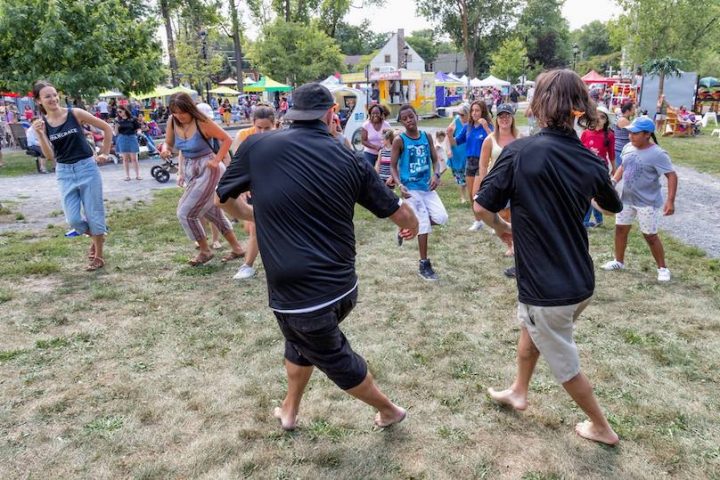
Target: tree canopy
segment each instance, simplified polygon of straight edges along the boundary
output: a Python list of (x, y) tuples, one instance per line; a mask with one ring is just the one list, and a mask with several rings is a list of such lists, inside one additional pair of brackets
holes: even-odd
[(279, 19), (263, 28), (259, 39), (249, 48), (249, 56), (254, 64), (264, 73), (279, 81), (290, 82), (300, 84), (319, 79), (342, 69), (343, 65), (343, 56), (336, 42), (313, 24), (302, 24)]
[(0, 0), (0, 87), (27, 91), (36, 79), (46, 79), (52, 82), (61, 90), (71, 96), (93, 96), (104, 90), (116, 88), (126, 93), (151, 90), (166, 75), (161, 60), (161, 47), (154, 37), (157, 25), (147, 13), (144, 2), (140, 0), (98, 0), (90, 3), (71, 0)]
[(492, 55), (492, 62), (491, 73), (496, 77), (515, 83), (519, 77), (523, 74), (523, 67), (528, 65), (526, 60), (527, 52), (521, 39), (515, 38), (509, 38), (503, 42), (499, 49)]
[(570, 57), (569, 32), (568, 22), (562, 15), (561, 10), (564, 0), (528, 0), (521, 14), (518, 26), (518, 33), (524, 38), (530, 63), (536, 66), (541, 65), (547, 68), (563, 67), (567, 65)]
[(516, 11), (519, 5), (518, 0), (447, 0), (440, 2), (433, 0), (416, 0), (418, 11), (423, 16), (436, 24), (440, 30), (449, 36), (457, 46), (463, 50), (468, 64), (468, 75), (475, 76), (477, 72), (488, 68), (489, 54), (511, 28), (516, 17)]

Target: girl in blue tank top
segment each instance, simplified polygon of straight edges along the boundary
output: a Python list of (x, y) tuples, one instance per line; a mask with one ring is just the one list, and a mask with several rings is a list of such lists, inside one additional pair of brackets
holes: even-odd
[[(417, 128), (417, 114), (412, 106), (405, 104), (400, 108), (398, 119), (405, 128), (404, 132), (393, 141), (391, 160), (391, 170), (394, 181), (399, 185), (402, 196), (415, 212), (419, 222), (418, 241), (420, 258), (418, 274), (425, 280), (434, 281), (438, 279), (428, 256), (428, 237), (433, 225), (441, 225), (447, 222), (448, 214), (436, 190), (440, 181), (440, 167), (432, 138)], [(402, 243), (400, 235), (397, 242)]]
[[(185, 187), (185, 191), (178, 204), (177, 216), (188, 238), (197, 243), (199, 253), (187, 262), (192, 266), (203, 265), (211, 260), (214, 256), (209, 244), (202, 219), (206, 219), (214, 225), (226, 239), (231, 247), (232, 251), (221, 259), (225, 262), (243, 257), (246, 253), (237, 240), (230, 222), (220, 209), (214, 205), (215, 190), (220, 179), (225, 170), (225, 165), (222, 161), (228, 153), (232, 143), (231, 137), (219, 126), (200, 112), (190, 96), (185, 93), (177, 93), (170, 98), (169, 108), (172, 115), (168, 123), (165, 145), (161, 153), (162, 158), (170, 158), (174, 147), (182, 153), (178, 175), (178, 185)], [(220, 143), (219, 149), (215, 153), (210, 142), (214, 139)]]
[[(451, 155), (447, 162), (451, 170), (456, 183), (459, 187), (461, 204), (468, 201), (465, 172), (466, 164), (466, 144), (458, 145), (450, 140), (449, 141), (451, 148)], [(468, 120), (469, 112), (469, 106), (466, 104), (462, 104), (456, 115), (446, 131), (448, 139), (454, 138), (455, 134), (461, 131)]]
[[(113, 130), (107, 123), (83, 110), (60, 107), (58, 93), (54, 86), (48, 82), (38, 80), (33, 87), (33, 96), (42, 114), (41, 118), (32, 123), (45, 159), (56, 161), (56, 174), (66, 220), (79, 235), (88, 235), (91, 239), (91, 246), (88, 254), (89, 262), (86, 267), (87, 272), (96, 270), (105, 266), (103, 248), (105, 235), (107, 231), (103, 198), (102, 180), (97, 164), (106, 162), (112, 143)], [(82, 123), (88, 124), (103, 130), (103, 145), (96, 161), (93, 150), (85, 139)]]

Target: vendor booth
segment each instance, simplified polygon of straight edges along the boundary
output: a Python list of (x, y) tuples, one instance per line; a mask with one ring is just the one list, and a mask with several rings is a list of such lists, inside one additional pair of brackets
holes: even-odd
[(363, 124), (367, 119), (367, 95), (362, 91), (339, 83), (333, 84), (326, 83), (325, 85), (333, 95), (337, 108), (337, 112), (343, 128), (343, 134), (350, 142), (355, 150), (359, 152), (363, 149), (361, 138), (361, 132)]
[[(391, 113), (391, 117), (396, 117), (401, 105), (407, 103), (414, 107), (419, 116), (432, 116), (436, 114), (435, 97), (435, 74), (431, 72), (412, 71), (401, 69), (399, 70), (369, 72), (369, 80), (373, 85), (373, 90), (376, 90), (377, 102), (388, 107)], [(360, 77), (352, 75), (343, 75), (341, 81), (346, 84), (366, 81), (364, 74)]]
[(435, 75), (435, 95), (436, 99), (435, 103), (438, 108), (443, 108), (458, 104), (462, 102), (465, 86), (465, 85), (461, 80), (442, 72), (437, 72)]

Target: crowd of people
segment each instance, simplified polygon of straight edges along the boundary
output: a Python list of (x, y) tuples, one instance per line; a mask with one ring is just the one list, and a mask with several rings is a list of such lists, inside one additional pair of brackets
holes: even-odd
[[(619, 441), (581, 371), (572, 328), (594, 293), (594, 276), (586, 229), (603, 224), (603, 213), (616, 214), (615, 258), (601, 267), (612, 272), (625, 268), (625, 250), (630, 229), (636, 219), (658, 267), (658, 282), (671, 280), (657, 228), (662, 215), (673, 215), (678, 181), (668, 154), (657, 145), (654, 121), (644, 116), (636, 117), (633, 104), (621, 105), (617, 123), (612, 125), (610, 111), (594, 102), (578, 75), (568, 70), (555, 70), (541, 74), (529, 108), (541, 131), (523, 138), (515, 123), (516, 108), (510, 103), (495, 104), (495, 117), (482, 98), (461, 106), (447, 129), (431, 135), (419, 128), (417, 111), (406, 103), (397, 114), (403, 131), (395, 131), (387, 121), (389, 113), (382, 105), (370, 104), (362, 133), (363, 155), (359, 159), (343, 139), (332, 93), (318, 83), (303, 85), (294, 92), (294, 103), (278, 110), (272, 105), (257, 103), (251, 113), (251, 127), (239, 131), (234, 139), (212, 119), (213, 106), (180, 92), (169, 99), (166, 139), (159, 149), (163, 157), (179, 154), (178, 185), (185, 189), (175, 212), (183, 230), (197, 250), (187, 263), (201, 266), (214, 259), (214, 242), (208, 241), (207, 224), (231, 246), (223, 262), (245, 259), (233, 278), (243, 280), (256, 276), (256, 257), (262, 256), (271, 307), (284, 337), (288, 395), (274, 413), (284, 430), (296, 428), (302, 395), (315, 366), (342, 389), (377, 409), (375, 424), (383, 428), (402, 421), (408, 413), (379, 390), (362, 357), (353, 350), (339, 327), (358, 301), (353, 219), (355, 203), (397, 224), (397, 244), (418, 238), (418, 274), (426, 281), (439, 279), (429, 255), (429, 238), (433, 226), (447, 224), (448, 213), (437, 190), (445, 171), (450, 169), (462, 201), (471, 200), (471, 232), (490, 227), (505, 244), (504, 256), (513, 257), (515, 265), (506, 275), (516, 277), (519, 295), (517, 317), (520, 324), (516, 377), (509, 389), (488, 389), (492, 399), (521, 411), (527, 408), (528, 386), (538, 358), (544, 356), (557, 380), (590, 419), (575, 426), (579, 436), (614, 446)], [(131, 166), (139, 180), (134, 139), (141, 126), (129, 105), (117, 106), (115, 131), (103, 118), (104, 106), (97, 117), (79, 108), (61, 107), (55, 87), (41, 80), (32, 91), (41, 115), (32, 124), (44, 156), (56, 162), (63, 207), (69, 225), (92, 239), (86, 269), (92, 271), (105, 267), (104, 240), (107, 231), (98, 164), (108, 159), (114, 133), (129, 180)], [(88, 145), (83, 124), (104, 134), (97, 155)], [(244, 248), (237, 239), (230, 219), (242, 220), (249, 238)], [(668, 197), (663, 199), (660, 178), (668, 179)], [(280, 115), (292, 123), (289, 128), (277, 128)]]

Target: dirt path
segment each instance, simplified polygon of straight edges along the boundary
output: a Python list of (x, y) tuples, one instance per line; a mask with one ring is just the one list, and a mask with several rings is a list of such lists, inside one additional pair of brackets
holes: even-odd
[[(65, 224), (60, 201), (60, 195), (54, 174), (41, 175), (35, 174), (18, 177), (0, 178), (0, 201), (14, 213), (0, 220), (0, 232), (8, 231), (45, 229), (48, 224)], [(104, 199), (110, 203), (151, 199), (154, 190), (166, 188), (177, 188), (175, 184), (175, 175), (171, 175), (170, 182), (161, 185), (149, 173), (151, 167), (160, 163), (158, 160), (144, 160), (140, 162), (142, 180), (124, 181), (125, 175), (121, 165), (106, 164), (100, 168), (103, 179), (103, 187)], [(14, 216), (20, 212), (25, 218), (21, 221), (16, 221)]]
[[(720, 184), (720, 179), (708, 174), (702, 174), (688, 167), (676, 166), (679, 177), (679, 190), (676, 202), (676, 214), (670, 217), (663, 217), (662, 228), (684, 242), (698, 247), (706, 252), (711, 258), (720, 258)], [(0, 178), (0, 202), (7, 202), (14, 214), (0, 221), (0, 232), (16, 230), (34, 230), (46, 228), (48, 224), (64, 224), (55, 175), (32, 175), (10, 178)], [(150, 166), (158, 164), (156, 160), (143, 160), (141, 164), (143, 180), (123, 182), (124, 174), (120, 165), (108, 165), (101, 167), (104, 184), (104, 197), (109, 203), (152, 199), (153, 190), (175, 187), (173, 174), (168, 184), (160, 184), (149, 175)], [(15, 215), (18, 211), (26, 218), (22, 221), (15, 221)]]

